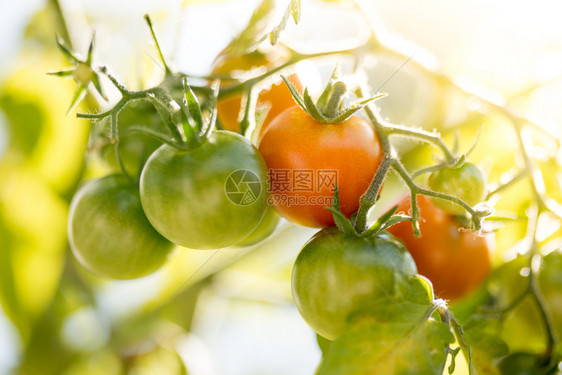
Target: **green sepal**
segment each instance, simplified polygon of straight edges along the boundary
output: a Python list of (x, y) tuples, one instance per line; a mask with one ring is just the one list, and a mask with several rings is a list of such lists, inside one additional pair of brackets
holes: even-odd
[(220, 88), (220, 80), (217, 79), (212, 82), (211, 87), (213, 94), (212, 96), (211, 111), (209, 122), (205, 130), (204, 137), (208, 138), (215, 128), (218, 116), (217, 115), (217, 107), (218, 99)]
[(70, 51), (64, 44), (64, 43), (61, 38), (57, 35), (56, 36), (56, 43), (59, 49), (63, 54), (71, 63), (75, 64), (79, 64), (80, 62)]
[(76, 89), (73, 96), (71, 103), (67, 111), (67, 115), (74, 110), (79, 103), (84, 97), (86, 94), (86, 87), (88, 87), (84, 84), (79, 84)]
[(413, 219), (409, 216), (400, 214), (396, 215), (394, 214), (398, 208), (398, 206), (395, 206), (380, 217), (377, 220), (371, 227), (364, 232), (359, 235), (362, 237), (369, 237), (377, 235), (395, 224), (406, 221), (410, 221)]
[(306, 87), (303, 94), (304, 103), (305, 105), (305, 110), (315, 121), (325, 123), (329, 121), (320, 113), (320, 112), (310, 96)]
[(182, 81), (184, 92), (184, 96), (186, 104), (192, 119), (194, 120), (197, 133), (203, 129), (203, 119), (199, 103), (196, 97), (191, 88), (188, 84), (186, 77)]
[(90, 66), (92, 62), (92, 58), (94, 46), (95, 34), (95, 32), (92, 36), (92, 38), (88, 49), (86, 62), (85, 63)]
[(351, 235), (357, 236), (358, 234), (355, 229), (351, 222), (345, 217), (341, 211), (339, 200), (339, 193), (338, 186), (336, 185), (334, 193), (333, 201), (333, 205), (330, 207), (324, 207), (328, 210), (333, 214), (333, 218), (336, 225), (342, 232), (346, 234)]
[(91, 81), (97, 91), (104, 100), (108, 101), (108, 99), (103, 90), (102, 89), (97, 73), (94, 73), (92, 80), (93, 81)]
[(306, 107), (303, 98), (296, 88), (294, 86), (285, 76), (281, 75), (281, 77), (285, 83), (289, 90), (295, 102), (299, 107), (305, 111), (306, 111)]
[(381, 93), (366, 99), (358, 101), (349, 107), (341, 113), (336, 117), (329, 121), (335, 123), (341, 122), (347, 119), (360, 110), (367, 104), (372, 101), (387, 96), (387, 93)]
[(68, 70), (61, 71), (55, 72), (49, 72), (46, 74), (60, 77), (64, 77), (73, 75), (74, 71), (74, 69), (70, 69)]

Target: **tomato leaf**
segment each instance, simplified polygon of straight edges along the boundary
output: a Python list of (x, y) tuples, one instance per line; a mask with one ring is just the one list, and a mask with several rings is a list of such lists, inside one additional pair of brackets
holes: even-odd
[(363, 318), (348, 331), (332, 343), (318, 371), (318, 375), (407, 374), (440, 374), (445, 366), (448, 352), (448, 345), (454, 341), (448, 326), (431, 318), (434, 307), (430, 304), (413, 303), (407, 300), (389, 299), (388, 303), (376, 303), (381, 308), (370, 312), (369, 318)]
[(467, 344), (471, 346), (471, 351), (472, 365), (478, 374), (500, 374), (494, 363), (496, 359), (508, 354), (508, 349), (507, 345), (502, 339), (495, 335), (489, 333), (488, 327), (490, 322), (485, 316), (477, 315), (470, 319), (463, 327), (463, 338)]
[(275, 4), (274, 0), (262, 0), (260, 4), (256, 9), (252, 15), (249, 22), (246, 27), (237, 37), (233, 39), (227, 47), (217, 56), (216, 60), (225, 55), (241, 55), (249, 53), (256, 49), (257, 47), (267, 36), (268, 31), (271, 30), (271, 21)]
[(270, 43), (273, 45), (277, 44), (280, 34), (286, 27), (288, 21), (291, 15), (296, 25), (300, 22), (301, 14), (300, 8), (301, 8), (300, 0), (291, 0), (283, 16), (281, 21), (274, 29), (269, 35), (270, 39)]

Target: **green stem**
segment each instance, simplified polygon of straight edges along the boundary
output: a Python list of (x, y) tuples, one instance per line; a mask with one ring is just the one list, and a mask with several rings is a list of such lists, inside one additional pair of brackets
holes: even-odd
[(450, 164), (454, 164), (457, 159), (449, 149), (444, 142), (440, 135), (436, 133), (432, 133), (421, 129), (414, 129), (399, 125), (392, 124), (387, 122), (383, 122), (383, 131), (390, 135), (395, 135), (404, 136), (421, 140), (426, 142), (432, 144), (440, 149), (443, 153), (447, 160)]
[(452, 313), (448, 310), (446, 310), (445, 313), (452, 329), (457, 342), (462, 351), (468, 365), (469, 375), (475, 374), (476, 372), (472, 359), (472, 351), (470, 346), (464, 341), (463, 334), (462, 326), (458, 322)]
[[(475, 230), (480, 230), (481, 224), (480, 215), (472, 207), (462, 200), (457, 197), (428, 190), (417, 186), (413, 180), (399, 160), (394, 159), (392, 167), (399, 175), (409, 188), (412, 194), (421, 194), (450, 201), (463, 207), (471, 216), (472, 222)], [(417, 205), (412, 204), (412, 215), (416, 214)]]
[[(353, 225), (358, 233), (361, 233), (365, 231), (367, 227), (367, 219), (369, 210), (374, 206), (386, 176), (393, 162), (393, 156), (394, 152), (392, 146), (386, 133), (382, 132), (379, 119), (370, 107), (370, 105), (366, 105), (364, 110), (372, 123), (379, 138), (381, 145), (383, 156), (381, 163), (368, 189), (360, 198), (360, 205), (355, 217)], [(361, 89), (357, 89), (356, 93), (358, 97), (364, 97)]]
[(365, 49), (366, 45), (363, 45), (358, 47), (349, 49), (330, 51), (308, 54), (303, 54), (297, 53), (288, 61), (260, 75), (235, 85), (225, 88), (220, 91), (219, 97), (220, 99), (240, 93), (249, 86), (253, 86), (267, 78), (276, 74), (292, 66), (301, 61), (311, 59), (336, 55), (354, 55), (359, 51)]
[(501, 184), (487, 194), (484, 200), (486, 201), (488, 200), (495, 195), (501, 192), (510, 187), (516, 183), (523, 178), (527, 176), (527, 171), (525, 170), (521, 170), (507, 181), (507, 182)]

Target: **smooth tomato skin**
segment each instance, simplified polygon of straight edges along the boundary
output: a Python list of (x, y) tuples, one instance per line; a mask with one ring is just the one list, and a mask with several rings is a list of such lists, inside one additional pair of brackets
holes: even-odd
[(397, 275), (408, 277), (416, 275), (416, 266), (411, 256), (400, 242), (390, 237), (362, 238), (345, 235), (332, 227), (321, 230), (303, 247), (294, 264), (292, 275), (292, 291), (295, 304), (303, 318), (312, 329), (328, 340), (334, 340), (348, 328), (351, 315), (363, 311), (378, 298), (392, 293)]
[(268, 205), (265, 212), (263, 217), (260, 221), (256, 228), (243, 240), (236, 244), (236, 246), (249, 246), (254, 245), (266, 239), (273, 233), (277, 226), (279, 222), (280, 218), (279, 216), (273, 207)]
[(90, 182), (80, 189), (74, 197), (71, 204), (68, 225), (68, 231), (71, 248), (78, 261), (86, 268), (98, 275), (114, 279), (132, 279), (142, 277), (154, 272), (164, 264), (173, 245), (163, 237), (151, 226), (142, 209), (138, 189), (129, 183), (123, 175), (110, 175)]
[[(272, 201), (279, 214), (292, 222), (309, 227), (328, 227), (334, 224), (332, 213), (324, 208), (331, 205), (335, 186), (318, 188), (318, 171), (336, 171), (341, 209), (348, 218), (358, 209), (360, 196), (367, 190), (381, 162), (383, 155), (379, 140), (374, 130), (366, 120), (358, 116), (353, 116), (343, 122), (335, 124), (318, 123), (298, 107), (294, 106), (280, 114), (267, 128), (263, 134), (259, 143), (259, 149), (265, 160), (272, 177), (271, 184)], [(315, 180), (313, 191), (297, 191), (293, 187), (295, 183), (294, 171), (313, 171)], [(288, 189), (275, 182), (275, 175), (284, 173), (289, 170)], [(300, 197), (304, 197), (304, 204), (292, 204)]]
[[(261, 133), (274, 118), (286, 109), (295, 105), (294, 99), (285, 83), (280, 78), (268, 87), (263, 89), (259, 92), (257, 105), (267, 105), (269, 109), (261, 127)], [(246, 71), (263, 67), (267, 69), (271, 69), (275, 67), (275, 60), (281, 60), (281, 58), (272, 58), (266, 54), (256, 51), (250, 54), (232, 57), (226, 56), (220, 59), (215, 65), (212, 70), (212, 74), (221, 75), (230, 74), (234, 71)], [(241, 93), (224, 98), (217, 103), (217, 113), (218, 119), (223, 128), (237, 133), (240, 131), (239, 118), (241, 109), (242, 97)], [(298, 91), (302, 91), (302, 84), (296, 74), (292, 74), (287, 77)], [(226, 81), (221, 87), (228, 87), (229, 83)]]
[[(430, 199), (420, 194), (417, 199), (421, 219), (419, 223), (422, 237), (415, 237), (413, 230), (409, 222), (402, 222), (394, 225), (387, 230), (392, 234), (403, 241), (416, 263), (419, 273), (431, 280), (437, 297), (453, 300), (461, 298), (478, 288), (484, 281), (490, 272), (491, 268), (491, 252), (493, 248), (493, 236), (480, 236), (473, 232), (460, 231), (458, 225), (451, 215), (434, 206)], [(405, 197), (399, 204), (398, 213), (411, 214), (411, 206), (409, 197)]]
[[(486, 190), (486, 176), (482, 170), (475, 164), (466, 161), (462, 166), (455, 168), (446, 168), (435, 171), (428, 175), (427, 183), (429, 188), (434, 191), (455, 196), (464, 201), (471, 206), (478, 204), (485, 198)], [(466, 211), (463, 207), (449, 201), (437, 198), (431, 198), (434, 205), (452, 214), (462, 214)]]
[[(151, 155), (141, 174), (140, 191), (142, 205), (150, 222), (161, 234), (172, 242), (184, 247), (195, 249), (216, 249), (234, 245), (245, 239), (259, 224), (267, 209), (267, 175), (265, 163), (253, 145), (245, 138), (232, 132), (216, 131), (204, 143), (189, 151), (179, 151), (165, 144)], [(260, 180), (255, 196), (249, 204), (241, 205), (232, 201), (232, 195), (227, 194), (227, 189), (236, 188), (228, 185), (232, 172), (245, 170), (251, 172)], [(245, 189), (248, 185), (242, 184), (240, 189)]]

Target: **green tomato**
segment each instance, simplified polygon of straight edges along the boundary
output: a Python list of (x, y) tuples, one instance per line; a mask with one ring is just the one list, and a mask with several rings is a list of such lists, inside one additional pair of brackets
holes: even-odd
[(254, 146), (245, 138), (232, 132), (216, 131), (202, 144), (191, 150), (183, 151), (164, 145), (151, 155), (141, 174), (140, 191), (142, 205), (150, 222), (164, 237), (181, 246), (196, 249), (215, 249), (235, 245), (246, 239), (259, 224), (265, 214), (267, 207), (267, 168), (263, 159)]
[(151, 226), (142, 209), (138, 190), (123, 175), (110, 175), (90, 182), (80, 189), (73, 198), (70, 208), (68, 227), (69, 240), (73, 252), (80, 263), (86, 268), (99, 275), (114, 279), (133, 279), (148, 275), (161, 267), (165, 262), (173, 246)]
[(376, 302), (377, 298), (392, 295), (397, 277), (408, 277), (416, 275), (417, 271), (414, 260), (402, 244), (390, 236), (383, 235), (373, 238), (363, 238), (344, 234), (333, 228), (328, 228), (319, 232), (303, 247), (294, 264), (292, 276), (292, 288), (294, 301), (302, 317), (312, 329), (325, 338), (334, 340), (348, 329), (352, 315), (365, 311)]
[(257, 226), (245, 239), (235, 245), (240, 246), (250, 246), (258, 243), (264, 240), (271, 235), (277, 226), (279, 222), (280, 218), (276, 211), (273, 207), (268, 205), (263, 217)]
[[(119, 154), (127, 173), (132, 176), (138, 177), (144, 164), (148, 158), (156, 149), (162, 145), (160, 141), (143, 134), (136, 133), (132, 134), (129, 133), (131, 127), (148, 128), (156, 131), (162, 134), (167, 134), (168, 131), (151, 103), (145, 100), (141, 100), (131, 102), (119, 112), (118, 120), (120, 141), (119, 142)], [(100, 154), (110, 167), (117, 171), (120, 170), (116, 157), (114, 144), (106, 144), (100, 150)]]
[[(430, 173), (427, 180), (428, 187), (433, 191), (454, 196), (464, 201), (471, 206), (478, 204), (484, 199), (486, 191), (486, 176), (482, 170), (474, 163), (466, 162), (458, 167), (444, 168)], [(437, 198), (432, 198), (432, 202), (438, 207), (452, 214), (463, 214), (465, 211), (463, 207), (452, 202)]]

